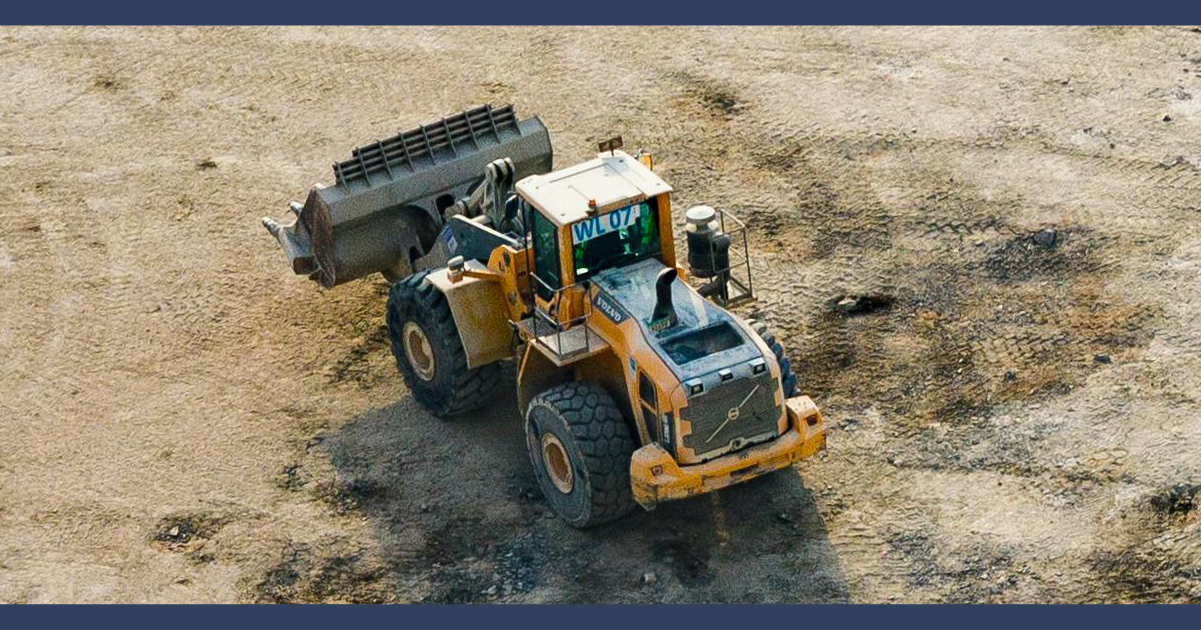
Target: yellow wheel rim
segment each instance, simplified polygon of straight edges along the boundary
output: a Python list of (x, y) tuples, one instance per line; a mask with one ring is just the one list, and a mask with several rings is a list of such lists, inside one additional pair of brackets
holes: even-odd
[(547, 432), (541, 436), (541, 445), (544, 467), (553, 485), (563, 494), (569, 494), (572, 490), (574, 483), (574, 476), (566, 450), (560, 440), (553, 433)]
[(426, 381), (432, 380), (435, 372), (435, 359), (428, 338), (422, 329), (415, 322), (409, 321), (404, 324), (402, 332), (402, 340), (407, 360), (409, 364), (420, 378)]

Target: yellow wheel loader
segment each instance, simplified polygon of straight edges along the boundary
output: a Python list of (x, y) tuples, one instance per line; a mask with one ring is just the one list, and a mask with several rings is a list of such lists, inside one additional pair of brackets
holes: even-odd
[(519, 121), (510, 107), (482, 107), (358, 149), (350, 161), (335, 164), (335, 186), (313, 188), (306, 204), (293, 203), (298, 219), (288, 227), (264, 218), (265, 227), (279, 240), (296, 273), (307, 275), (327, 287), (377, 271), (393, 280), (386, 309), (387, 329), (396, 364), (415, 399), (438, 417), (449, 418), (489, 405), (504, 384), (500, 364), (511, 359), (516, 363), (516, 395), (534, 473), (551, 507), (571, 525), (583, 528), (613, 520), (633, 510), (718, 489), (791, 465), (824, 447), (826, 424), (812, 400), (801, 395), (780, 344), (764, 329), (725, 310), (753, 298), (745, 228), (733, 215), (701, 205), (686, 211), (687, 270), (678, 263), (672, 229), (671, 187), (653, 172), (650, 155), (627, 155), (618, 137), (602, 143), (596, 159), (552, 171), (549, 136), (538, 118)]

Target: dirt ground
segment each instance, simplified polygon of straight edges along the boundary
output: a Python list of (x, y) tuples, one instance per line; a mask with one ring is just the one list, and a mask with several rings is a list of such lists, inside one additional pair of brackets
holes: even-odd
[[(563, 29), (0, 28), (0, 602), (1201, 602), (1201, 33), (1201, 29), (606, 28)], [(356, 145), (486, 102), (515, 104), (520, 115), (538, 114), (551, 130), (559, 167), (586, 158), (610, 133), (655, 153), (659, 172), (677, 189), (676, 209), (707, 202), (747, 218), (760, 301), (743, 311), (770, 322), (832, 426), (827, 452), (788, 471), (581, 533), (550, 516), (531, 473), (512, 394), (479, 416), (441, 423), (414, 406), (383, 341), (384, 280), (372, 278), (327, 291), (291, 273), (258, 218), (280, 216)], [(866, 296), (858, 313), (833, 309), (843, 295)]]

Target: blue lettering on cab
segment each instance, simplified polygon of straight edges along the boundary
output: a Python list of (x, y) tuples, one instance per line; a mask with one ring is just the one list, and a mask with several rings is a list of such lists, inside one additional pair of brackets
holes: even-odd
[(601, 215), (590, 217), (571, 225), (572, 231), (573, 243), (578, 244), (628, 227), (634, 224), (641, 215), (641, 209), (644, 204), (638, 203), (611, 211)]

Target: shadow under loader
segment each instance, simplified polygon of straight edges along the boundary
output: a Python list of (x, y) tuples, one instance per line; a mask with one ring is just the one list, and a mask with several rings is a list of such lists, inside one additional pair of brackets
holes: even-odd
[(578, 530), (554, 517), (530, 468), (513, 395), (508, 393), (486, 412), (454, 422), (438, 420), (407, 400), (363, 414), (323, 437), (322, 444), (339, 477), (338, 486), (354, 494), (355, 510), (371, 521), (400, 599), (424, 602), (685, 603), (831, 603), (848, 601), (847, 588), (836, 550), (831, 545), (813, 493), (792, 467), (707, 495), (670, 503), (591, 530)]

